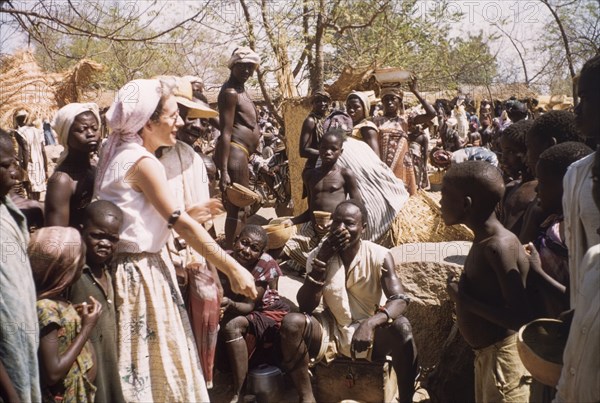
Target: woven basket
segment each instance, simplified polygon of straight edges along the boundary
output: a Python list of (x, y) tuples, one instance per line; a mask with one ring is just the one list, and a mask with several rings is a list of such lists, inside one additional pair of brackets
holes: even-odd
[(269, 224), (263, 226), (263, 227), (267, 233), (268, 238), (267, 247), (268, 250), (282, 248), (294, 233), (297, 227), (293, 226), (286, 227), (281, 224)]
[(256, 193), (249, 189), (237, 183), (233, 183), (232, 185), (227, 188), (225, 192), (228, 201), (240, 208), (246, 207), (260, 200), (260, 196)]
[(536, 380), (546, 385), (555, 387), (559, 380), (562, 368), (562, 358), (567, 338), (567, 334), (562, 321), (553, 319), (537, 319), (523, 326), (519, 331), (517, 341), (517, 349), (522, 362), (525, 367)]

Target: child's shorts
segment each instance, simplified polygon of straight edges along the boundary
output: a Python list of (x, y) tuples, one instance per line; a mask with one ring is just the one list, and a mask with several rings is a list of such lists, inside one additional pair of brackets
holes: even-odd
[(530, 386), (532, 378), (521, 362), (516, 346), (517, 334), (513, 334), (503, 340), (482, 349), (475, 350), (475, 399), (478, 403), (497, 402), (529, 402)]

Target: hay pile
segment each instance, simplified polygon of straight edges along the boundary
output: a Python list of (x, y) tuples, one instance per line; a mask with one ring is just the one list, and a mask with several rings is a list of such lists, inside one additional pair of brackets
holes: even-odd
[(23, 50), (1, 60), (0, 75), (0, 82), (2, 86), (0, 93), (0, 126), (4, 128), (13, 128), (13, 115), (19, 109), (26, 109), (29, 113), (28, 123), (40, 127), (43, 120), (51, 120), (58, 109), (68, 103), (82, 101), (82, 96), (92, 82), (95, 74), (102, 70), (102, 65), (90, 60), (82, 60), (65, 73), (50, 73), (43, 71), (37, 63), (31, 50)]
[(92, 60), (82, 59), (73, 67), (64, 74), (61, 81), (56, 83), (56, 99), (59, 107), (74, 102), (81, 102), (84, 97), (84, 92), (88, 93), (85, 98), (89, 98), (89, 89), (87, 88), (93, 81), (95, 75), (103, 71), (104, 66)]
[(437, 201), (427, 192), (420, 190), (415, 196), (410, 197), (396, 218), (390, 229), (389, 234), (392, 245), (398, 245), (408, 243), (463, 241), (473, 241), (473, 233), (466, 227), (462, 225), (450, 226), (446, 226), (442, 220), (440, 207)]
[(58, 108), (56, 102), (53, 85), (63, 76), (59, 74), (49, 74), (41, 69), (35, 60), (33, 53), (29, 50), (25, 50), (3, 59), (0, 70), (0, 82), (2, 86), (0, 93), (0, 126), (4, 128), (10, 128), (14, 127), (13, 116), (18, 109), (26, 109), (29, 113), (28, 124), (40, 125), (42, 119), (51, 119)]
[(350, 66), (346, 66), (336, 81), (330, 85), (325, 85), (325, 90), (329, 92), (333, 100), (344, 100), (352, 90), (361, 91), (380, 89), (373, 76), (375, 66), (359, 68), (354, 68)]
[(302, 199), (302, 192), (303, 188), (302, 173), (306, 160), (299, 155), (299, 139), (303, 123), (311, 110), (310, 98), (293, 98), (283, 101), (281, 108), (284, 119), (286, 131), (286, 146), (289, 163), (289, 170), (291, 187), (292, 199), (294, 203), (294, 214), (299, 214), (307, 209), (307, 199)]

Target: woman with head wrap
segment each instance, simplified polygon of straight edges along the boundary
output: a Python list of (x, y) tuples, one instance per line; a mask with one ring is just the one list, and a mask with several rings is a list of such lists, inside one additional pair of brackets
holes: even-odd
[(436, 116), (434, 108), (422, 98), (417, 89), (416, 77), (409, 82), (409, 88), (420, 102), (425, 110), (425, 114), (418, 115), (410, 118), (406, 117), (402, 101), (403, 93), (399, 87), (383, 87), (380, 93), (383, 106), (384, 115), (372, 118), (374, 123), (378, 128), (379, 134), (380, 157), (392, 170), (396, 176), (404, 182), (410, 195), (416, 194), (417, 186), (412, 158), (409, 152), (408, 134), (410, 126), (428, 123)]
[(119, 90), (116, 100), (106, 114), (106, 121), (112, 132), (102, 150), (97, 172), (95, 192), (98, 198), (114, 202), (123, 212), (123, 224), (113, 260), (115, 299), (118, 321), (118, 342), (119, 370), (125, 401), (208, 401), (209, 399), (190, 324), (176, 280), (174, 270), (165, 264), (161, 254), (172, 228), (193, 248), (227, 275), (236, 293), (255, 298), (257, 294), (252, 275), (222, 250), (201, 225), (190, 214), (197, 216), (198, 211), (193, 207), (185, 211), (179, 210), (170, 193), (164, 167), (154, 154), (159, 147), (176, 145), (176, 132), (183, 124), (172, 87), (166, 79), (133, 80)]
[(95, 168), (92, 164), (91, 159), (92, 153), (97, 151), (100, 140), (100, 119), (98, 106), (93, 103), (72, 103), (63, 107), (57, 112), (52, 125), (57, 134), (59, 143), (65, 148), (59, 158), (57, 166), (48, 183), (45, 205), (45, 225), (50, 226), (68, 226), (77, 227), (80, 223), (83, 210), (91, 202), (95, 175)]
[(85, 259), (85, 247), (77, 230), (67, 227), (46, 227), (34, 232), (29, 243), (28, 252), (37, 292), (37, 310), (40, 333), (39, 357), (41, 378), (42, 401), (47, 402), (61, 401), (65, 402), (93, 402), (96, 388), (93, 384), (96, 374), (95, 358), (94, 350), (88, 339), (100, 316), (103, 306), (91, 296), (90, 305), (86, 303), (76, 306), (65, 298), (66, 291), (81, 275)]

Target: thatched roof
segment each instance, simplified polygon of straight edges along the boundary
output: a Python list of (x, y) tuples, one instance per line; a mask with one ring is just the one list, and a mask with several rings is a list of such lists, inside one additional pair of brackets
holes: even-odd
[(58, 109), (69, 102), (77, 102), (81, 100), (83, 91), (92, 81), (94, 74), (102, 70), (102, 65), (90, 60), (81, 60), (73, 68), (63, 73), (50, 73), (43, 71), (37, 63), (31, 50), (23, 50), (3, 59), (0, 66), (0, 82), (2, 86), (0, 93), (0, 127), (9, 128), (13, 126), (13, 114), (21, 108), (29, 111), (28, 123), (39, 124), (44, 119), (51, 120)]

